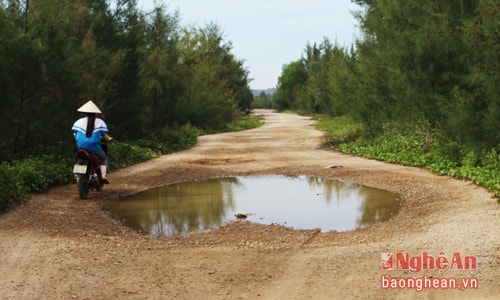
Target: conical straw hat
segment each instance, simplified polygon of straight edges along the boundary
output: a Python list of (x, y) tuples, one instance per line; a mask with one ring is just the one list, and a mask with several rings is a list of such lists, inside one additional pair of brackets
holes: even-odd
[(82, 106), (77, 110), (78, 112), (89, 113), (101, 113), (100, 109), (96, 106), (92, 100), (90, 100)]

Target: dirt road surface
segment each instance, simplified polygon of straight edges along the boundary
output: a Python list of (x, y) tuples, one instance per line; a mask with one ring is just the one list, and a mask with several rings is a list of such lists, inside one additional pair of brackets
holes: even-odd
[[(470, 183), (432, 174), (424, 170), (406, 167), (345, 155), (319, 148), (322, 134), (314, 129), (312, 121), (302, 116), (259, 110), (255, 112), (264, 116), (266, 124), (260, 128), (240, 132), (202, 136), (195, 148), (142, 163), (109, 174), (111, 184), (101, 193), (91, 192), (89, 201), (78, 200), (75, 184), (56, 188), (47, 193), (33, 195), (29, 202), (0, 216), (0, 299), (499, 299), (500, 207), (489, 192)], [(363, 229), (346, 232), (321, 232), (317, 230), (295, 230), (275, 225), (259, 225), (244, 221), (231, 222), (217, 230), (192, 234), (185, 237), (154, 238), (135, 233), (123, 226), (103, 208), (103, 200), (177, 182), (225, 176), (258, 175), (260, 174), (307, 175), (346, 180), (399, 193), (405, 201), (402, 210), (392, 220)], [(437, 259), (441, 251), (451, 264), (455, 253), (477, 257), (476, 270), (460, 270), (447, 268), (442, 272), (430, 267), (418, 273), (411, 273), (406, 270), (381, 270), (381, 254), (400, 252), (419, 257), (425, 252)], [(474, 278), (479, 287), (453, 289), (431, 288), (418, 292), (414, 289), (383, 289), (382, 275), (392, 278), (427, 277), (424, 287), (441, 278)], [(328, 168), (334, 164), (340, 168)]]

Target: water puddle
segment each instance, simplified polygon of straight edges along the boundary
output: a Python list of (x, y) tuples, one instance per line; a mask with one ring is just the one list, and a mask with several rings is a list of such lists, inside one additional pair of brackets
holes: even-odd
[(180, 183), (149, 190), (133, 195), (110, 200), (105, 205), (110, 212), (124, 220), (125, 225), (137, 231), (156, 236), (184, 235), (190, 232), (217, 228), (227, 222), (242, 218), (261, 224), (277, 224), (300, 229), (310, 229), (319, 228), (323, 231), (345, 231), (368, 226), (378, 222), (385, 222), (398, 213), (401, 205), (400, 198), (395, 194), (382, 190), (363, 186), (353, 183), (316, 177), (303, 176), (297, 177), (273, 176), (263, 177), (241, 177), (219, 178), (206, 181)]

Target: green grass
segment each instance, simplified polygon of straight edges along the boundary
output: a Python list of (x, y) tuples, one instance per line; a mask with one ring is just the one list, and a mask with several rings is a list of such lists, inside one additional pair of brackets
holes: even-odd
[(232, 122), (228, 124), (225, 131), (232, 132), (246, 130), (256, 128), (262, 126), (263, 124), (262, 118), (258, 116), (250, 115), (244, 115), (237, 118)]
[(312, 117), (317, 121), (316, 126), (319, 130), (326, 132), (326, 138), (323, 145), (327, 147), (334, 147), (334, 148), (343, 143), (355, 141), (365, 132), (364, 126), (361, 124), (356, 122), (347, 116), (343, 116), (334, 118), (331, 118), (319, 115)]
[(350, 154), (408, 166), (422, 167), (430, 170), (438, 174), (450, 176), (471, 181), (490, 190), (498, 197), (500, 196), (500, 145), (492, 149), (474, 149), (450, 140), (443, 136), (441, 132), (434, 129), (426, 122), (403, 123), (388, 123), (383, 126), (382, 132), (375, 135), (370, 133), (360, 124), (347, 117), (330, 118), (322, 116), (316, 116), (318, 129), (324, 131), (327, 137), (323, 143), (324, 147), (332, 147), (338, 151)]

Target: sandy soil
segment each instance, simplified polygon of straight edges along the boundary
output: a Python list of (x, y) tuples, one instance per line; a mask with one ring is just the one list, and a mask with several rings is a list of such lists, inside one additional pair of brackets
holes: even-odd
[[(109, 175), (111, 183), (102, 193), (91, 192), (89, 201), (79, 200), (75, 184), (53, 189), (48, 193), (33, 195), (29, 202), (0, 216), (0, 299), (306, 299), (498, 299), (500, 294), (499, 267), (500, 207), (489, 192), (470, 183), (432, 174), (427, 171), (349, 156), (319, 148), (322, 134), (314, 129), (312, 120), (300, 116), (259, 110), (255, 112), (264, 116), (267, 125), (250, 131), (202, 136), (195, 148), (156, 159), (113, 172)], [(153, 238), (135, 233), (123, 226), (103, 209), (103, 200), (175, 182), (224, 176), (252, 174), (314, 175), (351, 181), (396, 192), (405, 200), (401, 213), (388, 222), (349, 232), (321, 232), (317, 230), (295, 230), (275, 225), (266, 226), (243, 221), (231, 222), (217, 230), (180, 237)], [(437, 258), (442, 251), (451, 262), (454, 252), (477, 257), (477, 270), (425, 270), (419, 273), (410, 273), (405, 270), (381, 270), (381, 253), (406, 252), (415, 257), (425, 252)], [(413, 289), (381, 289), (381, 275), (405, 278), (411, 277), (454, 278), (472, 277), (478, 280), (478, 289), (428, 289), (418, 292)]]

